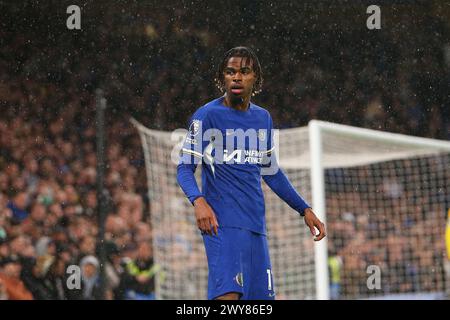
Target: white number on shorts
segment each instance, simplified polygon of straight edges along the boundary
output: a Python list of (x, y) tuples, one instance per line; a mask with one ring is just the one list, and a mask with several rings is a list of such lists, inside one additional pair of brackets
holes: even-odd
[(268, 290), (272, 290), (272, 285), (271, 278), (272, 280), (271, 275), (271, 269), (267, 269), (268, 279)]

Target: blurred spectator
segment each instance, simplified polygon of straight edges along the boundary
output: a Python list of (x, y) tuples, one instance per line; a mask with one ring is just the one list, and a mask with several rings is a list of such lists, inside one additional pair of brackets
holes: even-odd
[(122, 294), (121, 290), (120, 285), (121, 276), (124, 271), (124, 267), (122, 261), (121, 253), (116, 244), (113, 242), (108, 241), (105, 245), (105, 248), (107, 259), (105, 267), (105, 273), (107, 281), (107, 291), (115, 298), (119, 298)]
[(330, 255), (328, 259), (328, 264), (330, 279), (330, 299), (331, 299), (335, 300), (340, 298), (340, 296), (342, 288), (341, 279), (342, 261), (341, 257), (330, 252)]
[(46, 279), (48, 271), (54, 262), (54, 257), (52, 256), (43, 255), (38, 257), (37, 259), (27, 259), (22, 262), (23, 267), (22, 271), (21, 278), (25, 285), (30, 291), (35, 299), (42, 300), (57, 299), (53, 294), (53, 289), (50, 283)]
[(20, 278), (21, 266), (20, 262), (18, 258), (13, 256), (7, 258), (3, 258), (0, 262), (0, 294), (5, 298), (12, 300), (33, 300), (33, 297), (31, 293), (26, 287)]
[(99, 292), (100, 287), (99, 268), (99, 264), (98, 259), (94, 256), (89, 255), (82, 258), (80, 262), (81, 276), (81, 288), (69, 290), (69, 298), (77, 300), (96, 300), (100, 299)]
[(8, 202), (7, 208), (11, 210), (12, 212), (12, 217), (16, 222), (20, 222), (27, 218), (28, 214), (29, 214), (26, 209), (27, 208), (28, 200), (28, 196), (26, 192), (24, 191), (18, 191), (12, 196), (12, 200)]
[(151, 245), (147, 242), (141, 242), (138, 247), (137, 250), (136, 258), (126, 262), (124, 274), (122, 274), (121, 285), (123, 289), (125, 299), (150, 300), (155, 299), (155, 277), (160, 277), (161, 281), (163, 279), (163, 275), (159, 265), (153, 263), (153, 259)]

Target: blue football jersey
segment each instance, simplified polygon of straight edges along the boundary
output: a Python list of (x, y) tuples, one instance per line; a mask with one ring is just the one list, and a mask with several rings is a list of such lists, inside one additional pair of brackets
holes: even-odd
[[(181, 150), (177, 174), (177, 180), (192, 204), (197, 197), (203, 196), (214, 210), (220, 227), (235, 227), (245, 229), (262, 234), (266, 234), (265, 211), (265, 205), (261, 182), (261, 176), (271, 188), (294, 209), (301, 213), (309, 206), (294, 189), (284, 174), (278, 167), (274, 153), (273, 138), (273, 126), (272, 119), (268, 111), (263, 108), (251, 103), (245, 112), (224, 105), (224, 97), (220, 97), (199, 108), (190, 119), (189, 129)], [(195, 169), (200, 162), (202, 166), (202, 191), (198, 189), (194, 176)]]

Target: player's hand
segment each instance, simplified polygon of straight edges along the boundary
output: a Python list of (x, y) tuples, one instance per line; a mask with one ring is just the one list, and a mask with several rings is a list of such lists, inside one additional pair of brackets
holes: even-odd
[(218, 233), (218, 228), (219, 226), (214, 212), (207, 202), (204, 197), (198, 197), (194, 202), (195, 213), (197, 224), (200, 230), (205, 233), (212, 235), (212, 229), (217, 236)]
[[(314, 237), (314, 241), (319, 241), (325, 237), (326, 236), (326, 232), (324, 223), (321, 222), (310, 208), (306, 208), (308, 209), (305, 209), (305, 213), (304, 217), (306, 225), (308, 226), (311, 232), (311, 233)], [(319, 229), (319, 233), (317, 236), (315, 228)]]

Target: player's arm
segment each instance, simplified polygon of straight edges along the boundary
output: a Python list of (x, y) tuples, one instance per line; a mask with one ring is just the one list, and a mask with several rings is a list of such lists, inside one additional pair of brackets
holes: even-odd
[[(275, 193), (292, 208), (303, 216), (304, 216), (305, 222), (309, 228), (316, 242), (322, 239), (326, 236), (325, 226), (316, 216), (310, 206), (295, 189), (282, 170), (279, 167), (277, 173), (273, 175), (263, 175), (263, 178), (266, 183), (271, 189)], [(316, 235), (315, 227), (319, 230), (319, 234)]]
[(177, 181), (188, 199), (194, 207), (197, 224), (200, 230), (211, 235), (212, 233), (211, 229), (213, 229), (215, 234), (217, 234), (218, 223), (214, 212), (205, 199), (197, 184), (194, 173), (203, 156), (204, 142), (202, 141), (204, 126), (208, 123), (201, 121), (205, 118), (200, 114), (196, 113), (190, 121), (189, 130), (184, 143), (180, 152), (180, 160), (177, 169)]
[(201, 231), (212, 235), (211, 228), (217, 236), (218, 223), (213, 209), (209, 205), (199, 189), (194, 174), (196, 166), (197, 165), (191, 164), (180, 163), (177, 168), (177, 180), (182, 189), (191, 203), (193, 204), (198, 227)]
[[(309, 228), (316, 242), (322, 239), (326, 236), (325, 226), (317, 217), (314, 213), (311, 207), (301, 196), (296, 190), (278, 164), (273, 146), (274, 142), (273, 137), (273, 127), (271, 118), (269, 116), (269, 122), (270, 136), (267, 155), (266, 156), (266, 160), (262, 167), (270, 167), (272, 170), (268, 170), (269, 174), (263, 174), (263, 179), (271, 189), (276, 194), (292, 208), (303, 216), (306, 224)], [(319, 230), (319, 234), (316, 235), (315, 227)]]

